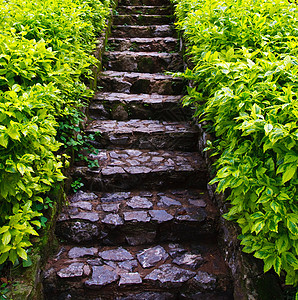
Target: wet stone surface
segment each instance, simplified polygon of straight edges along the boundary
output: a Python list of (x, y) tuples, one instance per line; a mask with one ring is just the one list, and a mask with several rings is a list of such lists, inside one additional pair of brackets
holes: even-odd
[(197, 254), (199, 255), (194, 254), (186, 253), (181, 256), (176, 257), (173, 261), (173, 263), (183, 267), (188, 267), (192, 269), (195, 269), (204, 262), (204, 260), (201, 255)]
[(77, 258), (87, 256), (94, 256), (96, 255), (98, 251), (97, 248), (76, 247), (74, 247), (69, 251), (68, 256), (70, 258)]
[(119, 276), (115, 271), (111, 269), (107, 266), (93, 266), (92, 269), (92, 279), (85, 282), (85, 285), (90, 288), (99, 288), (106, 285), (110, 284), (118, 280)]
[(120, 248), (112, 250), (108, 250), (101, 252), (98, 253), (98, 254), (102, 259), (107, 260), (116, 261), (120, 261), (132, 260), (133, 258), (133, 256), (126, 250), (120, 247)]
[(119, 283), (120, 287), (122, 285), (124, 285), (141, 284), (142, 283), (142, 279), (139, 273), (125, 273), (120, 275), (121, 277)]
[(57, 274), (60, 278), (64, 278), (79, 277), (83, 275), (83, 271), (84, 265), (83, 263), (72, 263), (72, 264), (65, 268), (57, 272)]
[(147, 268), (154, 267), (157, 263), (161, 261), (165, 261), (167, 259), (168, 255), (164, 248), (160, 246), (155, 246), (157, 247), (150, 248), (143, 251), (137, 255), (137, 258), (139, 262), (142, 266), (143, 268)]

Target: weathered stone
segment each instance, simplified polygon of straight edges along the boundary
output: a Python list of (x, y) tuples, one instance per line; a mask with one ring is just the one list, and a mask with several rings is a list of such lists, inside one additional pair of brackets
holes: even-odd
[(134, 209), (140, 208), (141, 209), (149, 209), (153, 207), (153, 204), (146, 198), (138, 196), (135, 196), (131, 198), (127, 203), (128, 206)]
[(150, 221), (150, 217), (149, 217), (147, 212), (145, 211), (134, 211), (132, 212), (125, 212), (123, 213), (124, 217), (125, 222), (126, 221), (143, 222), (148, 222)]
[(98, 197), (97, 195), (93, 193), (89, 193), (81, 191), (78, 191), (77, 193), (73, 195), (70, 199), (70, 202), (76, 202), (87, 201), (91, 201), (97, 199)]
[(190, 198), (189, 202), (190, 204), (198, 207), (204, 207), (202, 208), (206, 207), (206, 202), (203, 200), (191, 200)]
[(103, 175), (107, 176), (117, 174), (124, 174), (125, 172), (123, 168), (119, 167), (114, 167), (108, 166), (104, 168), (101, 171), (102, 175)]
[(68, 257), (71, 258), (77, 258), (87, 256), (93, 256), (97, 254), (98, 250), (97, 248), (93, 248), (79, 247), (75, 247), (69, 250)]
[(205, 290), (213, 290), (216, 288), (216, 284), (217, 280), (216, 277), (206, 272), (198, 271), (196, 276), (192, 279), (192, 284), (197, 288), (199, 288)]
[(110, 204), (102, 204), (101, 207), (104, 212), (118, 212), (118, 211), (120, 207), (120, 203), (114, 203)]
[(157, 246), (152, 248), (146, 249), (137, 255), (137, 258), (139, 262), (142, 266), (144, 268), (149, 268), (155, 266), (158, 262), (163, 261), (165, 261), (168, 257), (168, 255), (164, 248), (160, 246)]
[(177, 258), (175, 257), (180, 256), (184, 253), (188, 251), (186, 249), (181, 246), (183, 245), (170, 243), (169, 246), (169, 250), (168, 252), (172, 258)]
[(195, 272), (180, 268), (174, 266), (170, 264), (165, 264), (154, 270), (144, 278), (147, 280), (149, 280), (157, 282), (161, 285), (172, 285), (176, 286), (178, 283), (178, 286), (183, 283), (187, 281), (196, 275), (196, 273)]
[(117, 261), (122, 262), (120, 261), (132, 260), (133, 258), (133, 256), (126, 250), (121, 247), (117, 248), (119, 249), (108, 250), (101, 252), (98, 253), (99, 256), (105, 260)]
[(119, 282), (119, 286), (124, 285), (140, 284), (142, 283), (142, 279), (139, 273), (135, 272), (137, 273), (125, 273), (120, 275), (120, 277), (121, 277)]
[(151, 172), (151, 168), (140, 166), (136, 166), (132, 167), (124, 167), (125, 171), (131, 174), (145, 174)]
[(166, 196), (161, 196), (160, 199), (159, 203), (158, 201), (158, 206), (164, 207), (177, 206), (181, 206), (181, 202), (179, 201)]
[(187, 267), (192, 268), (190, 269), (195, 269), (204, 262), (204, 260), (200, 254), (196, 254), (186, 253), (181, 256), (176, 257), (172, 262), (180, 266)]
[(89, 276), (91, 273), (91, 269), (89, 265), (84, 265), (83, 270), (85, 276)]
[(126, 236), (126, 240), (128, 244), (134, 246), (138, 245), (149, 244), (153, 242), (156, 238), (156, 231), (151, 231), (153, 232), (145, 232), (141, 234), (138, 234), (130, 236)]
[(101, 202), (105, 203), (114, 202), (120, 202), (130, 197), (130, 192), (119, 192), (117, 193), (110, 193), (104, 194), (101, 198)]
[(66, 278), (79, 277), (83, 275), (83, 271), (84, 263), (72, 263), (72, 264), (65, 268), (64, 268), (57, 272), (57, 275), (61, 278)]
[(111, 268), (107, 266), (93, 266), (92, 269), (92, 279), (85, 282), (85, 285), (90, 288), (94, 288), (94, 289), (103, 287), (116, 281), (119, 279), (119, 275), (113, 270), (109, 269)]
[(79, 201), (81, 202), (75, 202), (71, 203), (71, 206), (74, 207), (80, 208), (84, 210), (90, 210), (88, 211), (92, 210), (92, 203), (84, 201)]
[(87, 260), (87, 263), (92, 266), (99, 266), (103, 265), (103, 260), (100, 258), (94, 258), (96, 259), (91, 259)]
[(124, 269), (130, 272), (132, 272), (134, 268), (138, 266), (137, 260), (133, 259), (135, 260), (128, 260), (121, 262), (118, 263), (118, 266), (122, 269)]
[(106, 215), (104, 219), (103, 218), (102, 223), (108, 224), (116, 226), (123, 225), (124, 223), (122, 218), (117, 214), (109, 214), (107, 215)]
[(100, 236), (98, 228), (95, 224), (92, 224), (88, 222), (77, 221), (75, 222), (65, 222), (59, 223), (59, 225), (56, 230), (58, 234), (64, 238), (73, 242), (79, 243), (91, 241), (95, 238), (97, 238)]
[(99, 216), (98, 213), (92, 212), (79, 212), (79, 213), (75, 215), (73, 215), (69, 216), (73, 219), (80, 219), (87, 220), (91, 222), (95, 222), (99, 220)]
[(172, 220), (174, 217), (168, 213), (164, 210), (150, 210), (149, 213), (152, 218), (152, 220), (157, 221), (159, 223), (161, 223)]
[(118, 297), (117, 296), (116, 300), (172, 300), (177, 299), (176, 295), (171, 294), (167, 292), (142, 292), (144, 293), (132, 294), (128, 295), (130, 296)]

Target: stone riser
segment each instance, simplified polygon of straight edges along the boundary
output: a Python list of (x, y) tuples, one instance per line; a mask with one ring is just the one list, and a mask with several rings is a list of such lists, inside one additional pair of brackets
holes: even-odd
[[(45, 285), (46, 299), (120, 299), (124, 300), (133, 299), (139, 300), (144, 299), (160, 300), (165, 299), (231, 299), (230, 280), (223, 262), (218, 256), (218, 252), (212, 244), (201, 243), (188, 245), (182, 244), (170, 244), (152, 245), (148, 247), (135, 247), (115, 248), (109, 247), (101, 248), (96, 246), (91, 248), (73, 247), (67, 246), (60, 248), (58, 264), (54, 259), (49, 264), (50, 268), (46, 275)], [(213, 265), (209, 260), (213, 257)], [(200, 298), (202, 296), (211, 298)], [(134, 299), (133, 294), (137, 295)]]
[(119, 6), (155, 6), (168, 6), (171, 4), (170, 1), (160, 0), (123, 0), (119, 1)]
[(134, 37), (143, 38), (165, 37), (176, 37), (176, 33), (172, 25), (162, 25), (140, 26), (133, 26), (117, 25), (112, 27), (112, 36), (116, 38), (131, 38), (129, 37), (136, 38)]
[(156, 189), (173, 188), (177, 187), (179, 188), (183, 187), (190, 188), (202, 188), (206, 187), (207, 181), (206, 174), (201, 171), (177, 171), (171, 170), (163, 172), (144, 174), (116, 174), (109, 176), (97, 176), (96, 172), (93, 177), (91, 169), (87, 174), (83, 174), (80, 172), (75, 172), (74, 179), (79, 178), (84, 183), (84, 187), (92, 191), (127, 191), (133, 189), (142, 188), (149, 189), (151, 188)]
[(113, 18), (113, 25), (146, 25), (150, 24), (151, 25), (167, 25), (173, 23), (174, 19), (175, 18), (171, 15), (122, 15), (118, 15)]
[[(151, 76), (147, 74), (137, 73), (132, 74), (123, 72), (121, 75), (119, 72), (117, 76), (101, 76), (100, 83), (101, 91), (106, 92), (129, 93), (136, 94), (145, 93), (149, 94), (156, 93), (162, 95), (179, 95), (183, 94), (184, 86), (183, 81), (177, 78), (174, 79), (169, 76), (162, 76), (164, 75), (157, 76), (154, 74)], [(110, 73), (108, 72), (104, 72), (105, 75)]]
[(103, 66), (108, 70), (118, 71), (123, 72), (129, 72), (152, 73), (161, 73), (167, 71), (183, 71), (183, 62), (181, 57), (179, 54), (159, 53), (154, 52), (150, 53), (142, 52), (130, 52), (109, 52), (104, 55), (103, 62)]
[[(97, 101), (92, 103), (89, 108), (89, 115), (92, 119), (99, 120), (117, 119), (117, 120), (140, 119), (149, 119), (167, 121), (184, 121), (189, 120), (192, 114), (192, 110), (180, 107), (176, 104), (170, 103), (163, 103), (162, 105), (141, 103), (136, 102), (124, 103), (121, 101), (115, 101), (112, 103), (104, 100), (102, 101)], [(119, 115), (119, 111), (118, 107), (121, 107), (121, 109), (128, 113)]]
[(112, 49), (116, 51), (123, 51), (146, 52), (169, 52), (178, 51), (179, 43), (177, 39), (168, 37), (169, 38), (135, 38), (127, 39), (117, 38), (113, 38), (109, 39), (109, 44)]
[(171, 15), (172, 13), (172, 9), (170, 6), (168, 7), (145, 6), (144, 6), (118, 6), (117, 11), (119, 15), (137, 14), (146, 15)]

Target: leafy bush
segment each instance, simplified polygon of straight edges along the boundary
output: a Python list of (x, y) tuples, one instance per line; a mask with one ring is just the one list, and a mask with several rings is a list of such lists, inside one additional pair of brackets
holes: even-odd
[(298, 7), (286, 1), (260, 0), (224, 0), (220, 1), (208, 0), (174, 0), (176, 11), (178, 28), (182, 30), (187, 43), (187, 51), (195, 67), (177, 75), (194, 81), (194, 87), (188, 89), (188, 94), (184, 99), (184, 104), (196, 106), (196, 116), (207, 123), (207, 130), (211, 131), (215, 137), (214, 142), (208, 141), (208, 146), (218, 158), (216, 164), (217, 173), (211, 184), (217, 183), (217, 192), (228, 190), (231, 207), (225, 218), (236, 221), (243, 231), (240, 237), (244, 252), (251, 253), (257, 258), (264, 260), (264, 272), (268, 271), (273, 267), (276, 273), (286, 275), (285, 284), (298, 286), (298, 207), (297, 202), (298, 130), (297, 118), (298, 114), (298, 34), (297, 25)]
[(33, 0), (11, 1), (1, 0), (0, 5), (0, 194), (0, 265), (8, 260), (14, 263), (20, 258), (26, 261), (28, 249), (31, 245), (30, 236), (38, 234), (36, 230), (40, 229), (45, 223), (44, 211), (52, 204), (47, 194), (56, 183), (64, 179), (62, 172), (64, 158), (56, 153), (62, 145), (60, 137), (68, 136), (72, 138), (72, 129), (77, 125), (80, 108), (92, 93), (85, 84), (91, 75), (90, 66), (97, 62), (92, 53), (95, 43), (94, 39), (105, 26), (105, 19), (109, 12), (109, 1), (91, 0), (58, 0)]

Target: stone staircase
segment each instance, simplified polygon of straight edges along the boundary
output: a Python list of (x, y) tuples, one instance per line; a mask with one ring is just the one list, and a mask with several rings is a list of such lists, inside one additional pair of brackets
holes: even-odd
[(191, 112), (179, 105), (184, 86), (182, 80), (163, 74), (167, 70), (183, 70), (182, 58), (177, 51), (178, 44), (172, 24), (173, 18), (170, 3), (165, 0), (122, 0), (119, 5), (104, 61), (105, 71), (101, 74), (100, 85), (102, 89), (95, 96), (89, 108), (90, 120), (86, 129), (88, 133), (100, 133), (92, 143), (100, 152), (89, 156), (89, 160), (97, 160), (100, 166), (91, 168), (83, 163), (74, 166), (73, 178), (81, 178), (85, 189), (69, 196), (69, 205), (64, 208), (57, 222), (56, 233), (61, 242), (58, 253), (49, 260), (44, 273), (44, 289), (45, 299), (108, 299), (162, 300), (173, 299), (233, 299), (233, 285), (222, 255), (217, 243), (218, 231), (218, 212), (209, 198), (207, 191), (207, 171), (202, 158), (197, 152), (198, 132), (190, 123)]

